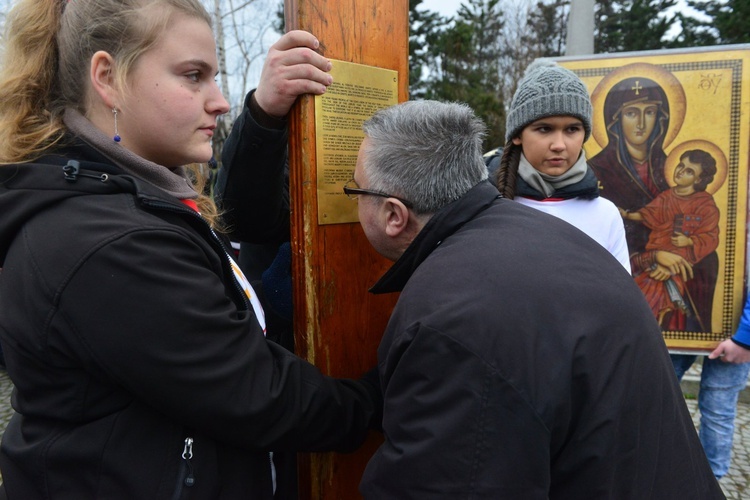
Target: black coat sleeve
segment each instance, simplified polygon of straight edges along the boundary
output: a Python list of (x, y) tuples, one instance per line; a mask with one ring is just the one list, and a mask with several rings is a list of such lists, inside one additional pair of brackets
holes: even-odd
[(242, 112), (235, 122), (222, 150), (221, 161), (214, 189), (216, 201), (224, 213), (223, 217), (232, 240), (253, 243), (269, 243), (277, 245), (289, 239), (289, 198), (287, 148), (288, 134), (286, 128), (278, 130), (263, 127), (254, 119), (250, 110), (251, 91), (247, 96)]

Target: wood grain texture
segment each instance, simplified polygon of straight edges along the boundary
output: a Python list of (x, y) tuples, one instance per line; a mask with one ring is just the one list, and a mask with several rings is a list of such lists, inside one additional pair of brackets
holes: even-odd
[[(372, 295), (367, 290), (392, 265), (372, 249), (358, 223), (317, 225), (317, 202), (314, 97), (304, 96), (296, 104), (290, 116), (290, 184), (292, 203), (292, 238), (295, 305), (295, 332), (297, 353), (311, 361), (325, 373), (338, 377), (358, 377), (376, 364), (377, 346), (397, 298), (396, 294)], [(398, 102), (407, 100), (408, 78), (408, 3), (404, 0), (285, 0), (286, 29), (302, 29), (315, 34), (321, 42), (321, 51), (326, 57), (398, 71)], [(300, 499), (345, 500), (360, 498), (358, 484), (367, 461), (383, 439), (375, 432), (361, 449), (351, 454), (299, 454)]]

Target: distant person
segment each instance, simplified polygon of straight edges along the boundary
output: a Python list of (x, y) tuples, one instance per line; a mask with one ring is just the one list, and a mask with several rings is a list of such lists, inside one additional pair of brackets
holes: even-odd
[(14, 385), (13, 415), (1, 439), (0, 464), (4, 493), (11, 499), (273, 499), (275, 486), (270, 451), (354, 450), (364, 441), (370, 425), (378, 425), (382, 398), (377, 385), (366, 380), (333, 379), (265, 337), (266, 319), (254, 288), (247, 281), (218, 235), (216, 208), (184, 166), (208, 161), (212, 155), (211, 141), (218, 117), (230, 108), (215, 81), (218, 66), (210, 16), (198, 0), (19, 0), (8, 15), (0, 84), (0, 305), (0, 333), (9, 375)]
[(366, 122), (354, 178), (343, 191), (357, 200), (360, 224), (374, 249), (395, 263), (372, 288), (373, 293), (401, 292), (377, 353), (385, 401), (383, 421), (385, 440), (368, 464), (359, 488), (365, 499), (453, 499), (457, 498), (518, 499), (724, 499), (708, 464), (678, 384), (658, 325), (634, 280), (603, 247), (577, 229), (555, 217), (503, 198), (490, 182), (480, 149), (486, 128), (467, 105), (414, 100), (379, 111)]
[(623, 222), (614, 203), (600, 197), (597, 178), (587, 163), (583, 145), (591, 133), (592, 106), (586, 86), (573, 72), (549, 60), (539, 59), (529, 66), (514, 95), (506, 120), (506, 144), (501, 154), (489, 155), (486, 160), (492, 176), (504, 197), (560, 218), (580, 229), (604, 247), (630, 272), (630, 261)]
[[(699, 436), (713, 472), (717, 478), (721, 478), (727, 474), (730, 468), (734, 433), (734, 425), (739, 397), (742, 390), (746, 388), (750, 371), (750, 300), (746, 299), (737, 330), (732, 337), (723, 341), (707, 356), (702, 356), (702, 366), (698, 399), (698, 405), (700, 412), (700, 423)], [(697, 355), (680, 355), (672, 354), (672, 359), (677, 376), (681, 380), (683, 376), (696, 360)]]

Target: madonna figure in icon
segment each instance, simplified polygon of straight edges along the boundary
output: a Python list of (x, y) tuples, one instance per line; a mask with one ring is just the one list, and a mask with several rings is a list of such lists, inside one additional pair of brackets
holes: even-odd
[[(622, 80), (609, 91), (605, 100), (604, 113), (608, 143), (600, 153), (591, 158), (589, 162), (600, 182), (602, 196), (614, 202), (616, 206), (629, 211), (635, 211), (645, 206), (661, 192), (669, 188), (664, 171), (666, 156), (663, 148), (670, 117), (670, 108), (665, 91), (655, 81), (641, 77), (633, 77)], [(648, 239), (648, 228), (625, 220), (626, 236), (631, 252), (643, 250)]]

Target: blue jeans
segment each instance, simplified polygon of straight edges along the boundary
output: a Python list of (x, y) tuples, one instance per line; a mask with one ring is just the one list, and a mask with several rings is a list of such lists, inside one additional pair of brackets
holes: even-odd
[[(745, 388), (750, 370), (750, 363), (738, 364), (721, 362), (719, 359), (711, 360), (706, 356), (702, 356), (703, 362), (698, 403), (701, 416), (699, 437), (714, 474), (719, 479), (729, 471), (737, 403), (740, 391)], [(680, 380), (696, 359), (697, 355), (671, 355), (672, 360), (677, 377)]]

